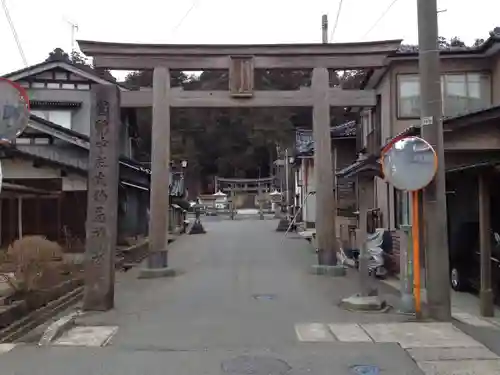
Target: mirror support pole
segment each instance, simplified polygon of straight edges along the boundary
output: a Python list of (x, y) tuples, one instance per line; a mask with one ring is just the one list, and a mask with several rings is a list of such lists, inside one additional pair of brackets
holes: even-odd
[(480, 310), (481, 316), (490, 317), (494, 317), (494, 294), (493, 294), (491, 277), (492, 273), (491, 256), (491, 224), (490, 201), (489, 181), (486, 176), (483, 174), (479, 176), (478, 186), (479, 196), (479, 200), (480, 252), (480, 279), (481, 283), (480, 292)]
[(403, 209), (404, 211), (402, 219), (403, 222), (400, 226), (401, 232), (400, 245), (401, 243), (400, 255), (401, 293), (400, 311), (404, 313), (415, 313), (415, 304), (413, 292), (413, 251), (411, 231), (413, 229), (409, 223), (409, 216), (411, 211), (409, 202), (410, 198), (410, 194), (406, 192), (402, 192), (404, 197), (403, 202)]
[(428, 317), (440, 321), (451, 321), (451, 297), (449, 283), (449, 259), (446, 197), (445, 190), (444, 147), (442, 117), (442, 107), (439, 51), (437, 47), (438, 31), (437, 0), (417, 0), (419, 52), (419, 69), (421, 93), (421, 105), (422, 129), (422, 136), (434, 149), (437, 155), (438, 161), (437, 173), (434, 179), (424, 190), (424, 201), (423, 205), (425, 242), (423, 248), (426, 255), (426, 273), (427, 307)]

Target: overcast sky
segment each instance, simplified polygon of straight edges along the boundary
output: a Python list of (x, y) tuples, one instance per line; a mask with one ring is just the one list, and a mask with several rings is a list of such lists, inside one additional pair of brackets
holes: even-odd
[[(79, 24), (78, 39), (121, 42), (164, 43), (196, 43), (200, 44), (219, 43), (305, 43), (321, 41), (321, 14), (329, 14), (330, 31), (333, 27), (339, 0), (251, 0), (195, 0), (195, 6), (183, 22), (179, 22), (193, 4), (192, 0), (142, 0), (138, 2), (130, 2), (114, 0), (88, 0), (81, 2), (65, 0), (5, 0), (29, 64), (41, 63), (56, 46), (71, 51), (71, 28), (68, 21)], [(417, 31), (416, 0), (398, 0), (387, 14), (368, 35), (364, 36), (393, 0), (344, 0), (338, 24), (333, 41), (342, 42), (402, 38), (408, 43), (417, 43)], [(439, 8), (447, 11), (439, 15), (440, 35), (447, 37), (458, 36), (469, 44), (476, 38), (487, 38), (489, 32), (496, 26), (500, 26), (500, 0), (438, 0)], [(5, 15), (0, 11), (0, 75), (25, 67), (24, 66)]]

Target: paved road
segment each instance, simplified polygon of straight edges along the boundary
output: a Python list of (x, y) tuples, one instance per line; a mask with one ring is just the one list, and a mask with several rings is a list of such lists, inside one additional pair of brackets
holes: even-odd
[[(110, 312), (86, 316), (79, 323), (87, 325), (117, 326), (118, 330), (107, 347), (101, 348), (47, 347), (19, 346), (0, 357), (0, 375), (67, 375), (149, 375), (170, 374), (174, 375), (261, 374), (272, 375), (285, 374), (346, 375), (355, 373), (350, 367), (356, 365), (376, 365), (384, 370), (383, 375), (422, 374), (414, 362), (399, 345), (390, 343), (365, 343), (339, 342), (309, 343), (299, 342), (295, 329), (296, 324), (314, 322), (329, 323), (402, 321), (402, 317), (390, 314), (364, 314), (347, 312), (336, 306), (340, 299), (356, 292), (356, 281), (352, 277), (332, 279), (309, 274), (309, 267), (316, 258), (304, 240), (293, 238), (283, 239), (283, 234), (275, 232), (277, 221), (268, 220), (224, 221), (205, 222), (207, 234), (181, 237), (173, 246), (170, 256), (172, 266), (183, 271), (181, 275), (171, 279), (137, 280), (131, 270), (117, 284), (116, 309)], [(236, 363), (225, 362), (236, 357)]]

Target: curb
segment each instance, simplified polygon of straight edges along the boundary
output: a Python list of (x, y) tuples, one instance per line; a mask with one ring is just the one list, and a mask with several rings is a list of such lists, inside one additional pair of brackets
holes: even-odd
[(44, 332), (38, 343), (39, 346), (45, 346), (50, 344), (65, 331), (71, 327), (75, 325), (76, 318), (82, 315), (82, 311), (75, 311), (65, 316), (64, 316), (50, 324)]
[(22, 337), (38, 326), (45, 323), (49, 319), (66, 309), (80, 300), (83, 296), (84, 286), (77, 288), (56, 300), (51, 302), (46, 306), (34, 311), (18, 321), (0, 331), (0, 343), (10, 343)]

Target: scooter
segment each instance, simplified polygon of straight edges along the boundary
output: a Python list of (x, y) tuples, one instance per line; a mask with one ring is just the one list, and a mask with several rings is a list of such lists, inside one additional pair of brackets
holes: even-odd
[(367, 236), (367, 241), (366, 245), (367, 251), (369, 257), (368, 262), (368, 270), (369, 274), (378, 277), (383, 278), (387, 275), (387, 271), (385, 267), (384, 254), (384, 234), (386, 230), (382, 228), (377, 228), (374, 233)]
[[(383, 279), (387, 275), (387, 271), (385, 267), (384, 254), (384, 249), (389, 245), (384, 243), (384, 235), (386, 230), (382, 228), (378, 228), (373, 234), (368, 234), (366, 244), (368, 259), (368, 268), (369, 274)], [(357, 269), (359, 268), (360, 249), (341, 248), (339, 256), (339, 260), (341, 264), (345, 264)]]

